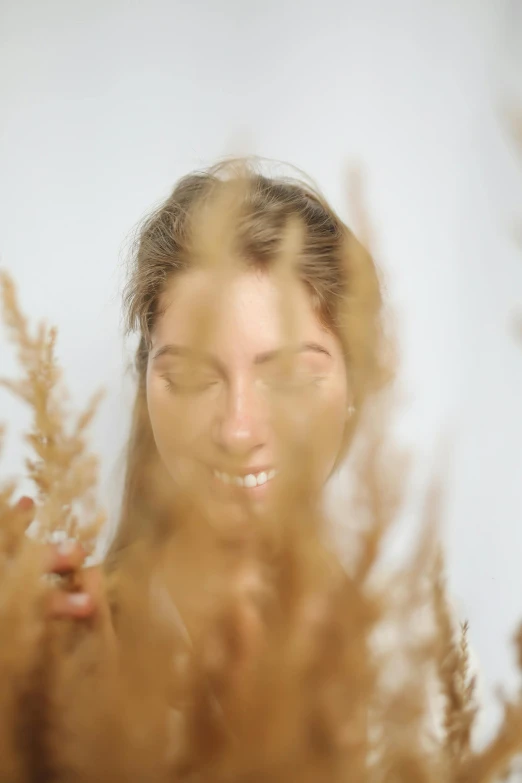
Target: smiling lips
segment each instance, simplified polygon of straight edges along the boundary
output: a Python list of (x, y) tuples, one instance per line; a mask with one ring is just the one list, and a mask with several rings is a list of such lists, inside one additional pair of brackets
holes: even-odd
[(273, 468), (267, 471), (264, 470), (258, 473), (250, 473), (246, 475), (232, 475), (225, 472), (214, 470), (214, 476), (225, 485), (232, 485), (238, 487), (248, 488), (249, 489), (264, 485), (275, 477), (276, 472)]

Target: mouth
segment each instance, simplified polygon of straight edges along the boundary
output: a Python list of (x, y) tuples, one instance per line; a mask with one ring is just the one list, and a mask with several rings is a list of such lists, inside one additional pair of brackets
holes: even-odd
[(217, 470), (213, 470), (214, 477), (222, 484), (226, 486), (230, 486), (252, 490), (265, 485), (274, 479), (277, 474), (276, 469), (267, 469), (257, 470), (244, 474), (232, 474)]

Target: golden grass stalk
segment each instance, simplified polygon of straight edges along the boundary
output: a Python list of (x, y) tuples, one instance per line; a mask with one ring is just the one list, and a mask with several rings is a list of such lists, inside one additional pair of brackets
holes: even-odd
[[(359, 553), (352, 571), (347, 573), (324, 539), (322, 510), (311, 502), (307, 481), (314, 448), (322, 446), (320, 422), (310, 421), (308, 445), (286, 457), (295, 466), (293, 486), (279, 497), (271, 519), (248, 537), (237, 535), (200, 524), (190, 494), (179, 507), (184, 515), (174, 534), (164, 537), (161, 548), (145, 536), (125, 547), (124, 555), (109, 575), (114, 633), (99, 615), (85, 625), (43, 622), (35, 545), (23, 536), (27, 519), (13, 505), (13, 485), (0, 490), (1, 570), (0, 633), (13, 642), (0, 651), (0, 682), (5, 692), (0, 725), (0, 780), (59, 783), (99, 781), (172, 783), (481, 783), (498, 780), (522, 746), (522, 707), (520, 701), (507, 702), (503, 725), (487, 748), (473, 749), (471, 739), (475, 708), (469, 670), (466, 624), (459, 639), (446, 595), (442, 557), (435, 524), (439, 514), (440, 491), (436, 483), (428, 495), (417, 547), (401, 568), (385, 579), (379, 578), (380, 558), (401, 503), (405, 469), (388, 440), (389, 406), (367, 403), (394, 366), (378, 326), (379, 290), (365, 247), (351, 239), (344, 254), (352, 292), (345, 306), (343, 322), (360, 429), (357, 456), (357, 491), (344, 514), (348, 525), (363, 520)], [(3, 276), (3, 303), (24, 371), (22, 382), (7, 385), (33, 408), (34, 420), (29, 442), (37, 454), (26, 466), (38, 489), (38, 518), (45, 538), (58, 527), (69, 535), (83, 535), (80, 522), (99, 522), (94, 502), (95, 462), (86, 449), (86, 428), (92, 417), (92, 406), (70, 426), (63, 399), (57, 394), (60, 379), (54, 358), (54, 335), (41, 327), (33, 337), (17, 303), (12, 282)], [(213, 297), (219, 304), (233, 272), (234, 229), (241, 215), (242, 180), (207, 204), (193, 225), (195, 256), (223, 271)], [(281, 285), (282, 323), (292, 332), (288, 278), (300, 251), (299, 226), (290, 226), (282, 238), (276, 269)], [(204, 349), (218, 312), (210, 307), (194, 324), (194, 341)], [(274, 420), (280, 436), (296, 402), (274, 403)], [(433, 688), (445, 697), (440, 732), (433, 726)], [(157, 501), (168, 518), (170, 495), (159, 473)], [(38, 710), (22, 682), (35, 687)], [(158, 469), (154, 460), (143, 471)]]
[(80, 539), (89, 550), (104, 521), (104, 515), (97, 506), (95, 493), (98, 465), (98, 459), (86, 451), (86, 433), (100, 400), (100, 394), (95, 395), (83, 412), (74, 419), (68, 414), (65, 398), (65, 390), (60, 386), (61, 374), (55, 359), (56, 331), (41, 324), (33, 335), (19, 307), (13, 282), (3, 271), (0, 275), (0, 289), (4, 322), (17, 353), (23, 375), (17, 382), (1, 378), (0, 383), (29, 405), (33, 413), (33, 425), (26, 438), (35, 457), (26, 460), (26, 470), (36, 489), (36, 520), (39, 539), (48, 540), (51, 534), (60, 531), (68, 537)]

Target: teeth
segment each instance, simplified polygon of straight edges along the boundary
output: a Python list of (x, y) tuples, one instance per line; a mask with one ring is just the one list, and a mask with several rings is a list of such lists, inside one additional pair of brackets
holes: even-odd
[(249, 474), (243, 477), (241, 476), (232, 476), (226, 473), (218, 471), (214, 471), (214, 475), (222, 482), (228, 485), (232, 484), (238, 487), (252, 488), (263, 485), (275, 477), (276, 473), (275, 469), (272, 469), (267, 472), (263, 471), (256, 475), (253, 474)]

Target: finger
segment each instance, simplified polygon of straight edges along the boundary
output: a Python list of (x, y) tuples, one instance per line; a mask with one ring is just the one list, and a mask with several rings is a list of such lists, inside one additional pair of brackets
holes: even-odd
[(85, 592), (69, 592), (59, 589), (51, 591), (48, 602), (48, 615), (53, 618), (58, 619), (85, 619), (92, 616), (95, 610), (95, 603), (91, 595)]
[(49, 552), (46, 564), (46, 569), (49, 573), (62, 574), (70, 573), (79, 570), (82, 566), (86, 557), (86, 552), (80, 543), (72, 539), (63, 542), (57, 545), (50, 545), (48, 551)]
[(36, 507), (34, 502), (29, 496), (22, 496), (16, 504), (16, 508), (21, 523), (19, 529), (19, 535), (22, 536), (33, 521), (34, 521), (36, 513)]
[(95, 618), (96, 624), (109, 632), (112, 631), (112, 620), (109, 605), (106, 598), (104, 586), (103, 575), (98, 567), (84, 568), (75, 573), (74, 582), (75, 590), (71, 591), (63, 588), (53, 590), (50, 596), (48, 608), (50, 617), (66, 619), (65, 618), (78, 619)]
[(18, 509), (29, 514), (34, 514), (35, 506), (34, 502), (31, 497), (26, 496), (22, 496), (19, 500), (17, 504)]

